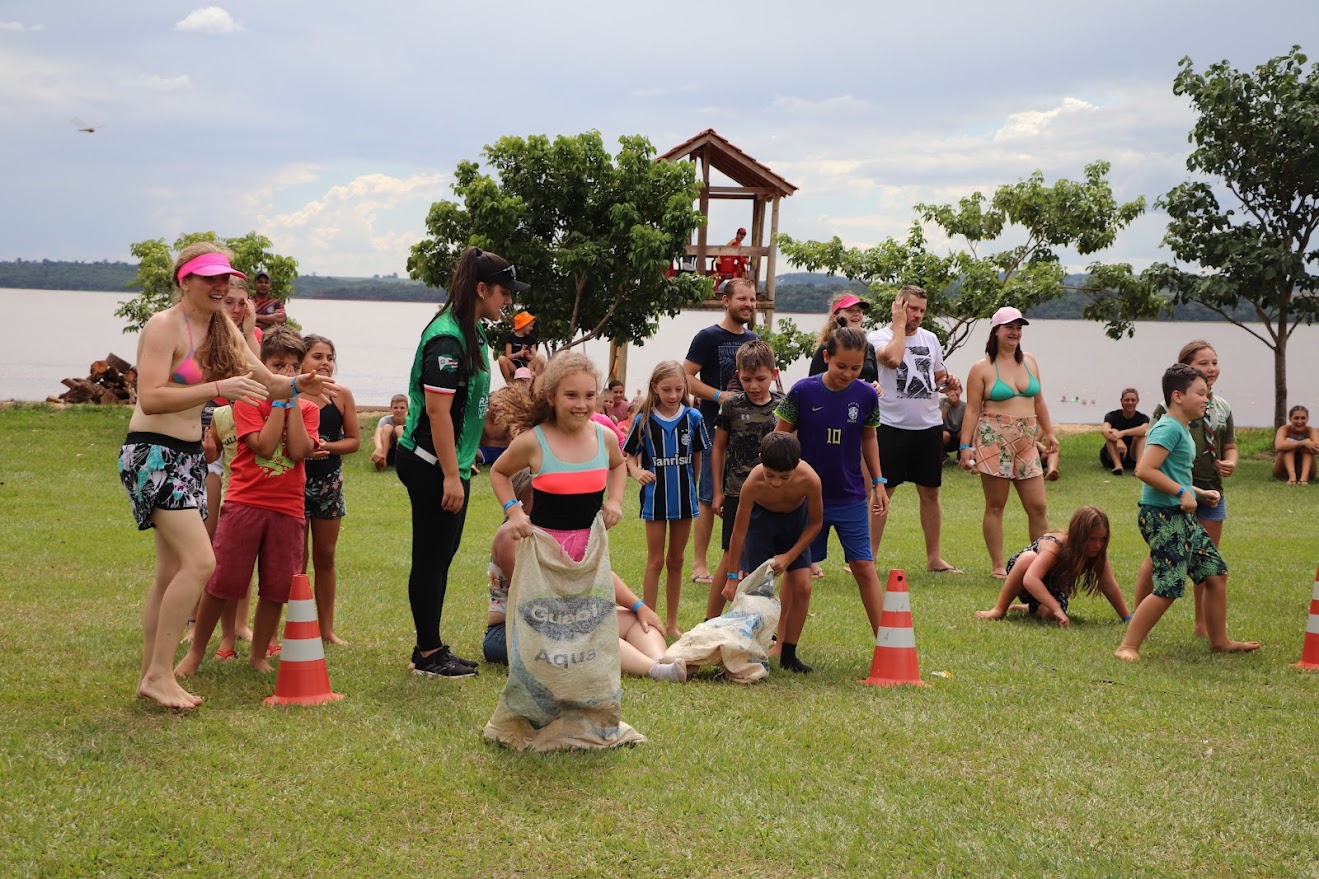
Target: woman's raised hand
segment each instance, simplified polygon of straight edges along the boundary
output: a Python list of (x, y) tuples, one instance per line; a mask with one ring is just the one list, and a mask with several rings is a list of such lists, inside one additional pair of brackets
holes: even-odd
[(220, 396), (228, 400), (251, 399), (263, 400), (269, 396), (266, 386), (253, 379), (251, 372), (231, 377), (215, 382)]
[(333, 399), (336, 392), (335, 382), (332, 378), (313, 372), (298, 375), (296, 379), (298, 392), (316, 395), (324, 395)]

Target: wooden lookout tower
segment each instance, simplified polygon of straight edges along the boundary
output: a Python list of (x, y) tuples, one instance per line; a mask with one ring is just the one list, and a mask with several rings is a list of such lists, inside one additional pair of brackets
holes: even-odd
[[(712, 284), (712, 297), (702, 307), (718, 308), (719, 304), (713, 293), (718, 282), (729, 277), (747, 277), (756, 282), (761, 309), (771, 321), (774, 302), (780, 200), (796, 192), (797, 188), (711, 129), (707, 129), (659, 156), (659, 160), (675, 161), (690, 160), (698, 163), (702, 186), (699, 197), (699, 209), (708, 221), (697, 230), (696, 241), (688, 245), (689, 267), (698, 273), (718, 276)], [(709, 239), (710, 202), (715, 199), (751, 201), (750, 236), (740, 244), (710, 244)], [(711, 185), (711, 169), (732, 181), (735, 185)], [(766, 234), (767, 213), (769, 229)]]

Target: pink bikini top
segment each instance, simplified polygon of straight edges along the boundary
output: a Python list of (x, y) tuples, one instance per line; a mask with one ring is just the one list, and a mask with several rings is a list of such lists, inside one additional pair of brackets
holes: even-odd
[(195, 356), (196, 347), (192, 337), (191, 327), (185, 313), (183, 317), (191, 348), (188, 353), (170, 377), (172, 381), (184, 385), (201, 384), (204, 380), (204, 373)]

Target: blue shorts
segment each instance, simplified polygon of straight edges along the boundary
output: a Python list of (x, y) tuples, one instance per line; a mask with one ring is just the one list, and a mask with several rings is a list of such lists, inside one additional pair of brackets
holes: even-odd
[(823, 510), (823, 521), (821, 529), (809, 548), (811, 560), (817, 563), (827, 558), (828, 533), (831, 526), (836, 530), (846, 561), (874, 561), (870, 546), (870, 513), (868, 501), (862, 500), (848, 503), (832, 505), (826, 503)]
[[(808, 522), (807, 504), (804, 500), (798, 508), (789, 512), (778, 512), (770, 511), (758, 504), (753, 504), (740, 562), (741, 569), (748, 572), (753, 571), (771, 557), (787, 552), (797, 543)], [(807, 547), (786, 567), (788, 571), (810, 567), (812, 558), (811, 548)]]
[(1202, 503), (1198, 503), (1195, 513), (1196, 518), (1205, 521), (1225, 521), (1228, 517), (1226, 496), (1220, 492), (1220, 498), (1218, 504), (1214, 506)]
[(487, 627), (483, 640), (483, 655), (486, 662), (494, 664), (509, 665), (506, 641), (506, 622), (501, 622)]
[(479, 446), (479, 450), (484, 464), (489, 465), (494, 463), (506, 449), (506, 447)]
[(701, 468), (697, 492), (699, 504), (712, 504), (713, 498), (712, 455), (707, 451), (701, 455)]

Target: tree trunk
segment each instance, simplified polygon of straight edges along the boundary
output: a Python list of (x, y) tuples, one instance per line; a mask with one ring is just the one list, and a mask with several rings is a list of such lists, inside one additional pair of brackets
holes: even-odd
[(1274, 426), (1275, 430), (1287, 422), (1286, 412), (1288, 396), (1286, 366), (1286, 350), (1288, 342), (1288, 335), (1286, 331), (1286, 323), (1281, 325), (1273, 351), (1274, 357), (1275, 397)]

